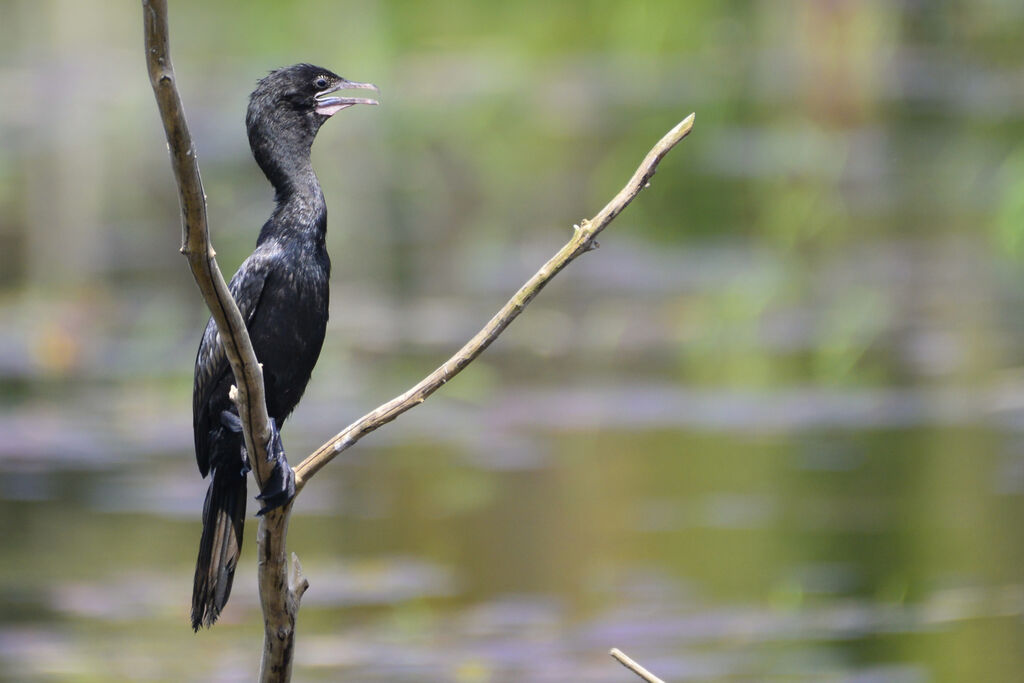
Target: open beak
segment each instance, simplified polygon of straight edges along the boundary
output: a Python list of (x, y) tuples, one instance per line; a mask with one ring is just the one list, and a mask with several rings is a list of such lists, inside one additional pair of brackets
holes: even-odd
[(348, 81), (343, 79), (333, 86), (316, 94), (316, 113), (328, 117), (342, 110), (355, 105), (379, 105), (376, 99), (334, 96), (331, 94), (342, 90), (357, 89), (365, 89), (380, 92), (375, 84)]

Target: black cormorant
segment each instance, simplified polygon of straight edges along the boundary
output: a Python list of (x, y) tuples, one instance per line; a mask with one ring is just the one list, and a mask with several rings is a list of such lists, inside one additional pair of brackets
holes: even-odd
[[(321, 125), (334, 113), (357, 104), (377, 104), (376, 100), (339, 96), (339, 91), (356, 88), (377, 89), (372, 85), (347, 81), (329, 70), (306, 63), (272, 71), (251, 94), (246, 120), (248, 138), (255, 159), (275, 189), (276, 207), (260, 232), (256, 248), (231, 279), (229, 286), (244, 319), (257, 357), (263, 368), (268, 413), (276, 427), (269, 452), (276, 457), (273, 476), (261, 496), (263, 512), (286, 503), (294, 494), (294, 475), (286, 461), (276, 432), (302, 396), (323, 344), (328, 312), (330, 261), (325, 247), (326, 204), (310, 159), (311, 145)], [(246, 505), (246, 480), (249, 469), (236, 408), (227, 394), (235, 381), (215, 324), (211, 318), (202, 337), (195, 364), (193, 407), (196, 458), (202, 475), (212, 474), (203, 510), (203, 528), (195, 576), (191, 617), (194, 630), (214, 623), (228, 599), (241, 545)]]

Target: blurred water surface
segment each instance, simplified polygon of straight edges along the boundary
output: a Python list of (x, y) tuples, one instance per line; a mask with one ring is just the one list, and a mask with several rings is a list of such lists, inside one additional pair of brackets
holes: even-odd
[[(296, 681), (630, 681), (606, 650), (618, 646), (667, 681), (1014, 681), (1024, 667), (1024, 546), (1019, 521), (1024, 515), (1024, 146), (1024, 6), (1017, 2), (493, 2), (201, 2), (172, 1), (172, 49), (204, 172), (215, 245), (225, 272), (249, 253), (272, 196), (248, 155), (242, 123), (247, 92), (266, 69), (305, 59), (382, 87), (382, 107), (343, 112), (322, 130), (313, 155), (329, 206), (334, 297), (327, 343), (305, 399), (283, 432), (292, 461), (441, 363), (623, 183), (652, 142), (694, 109), (696, 132), (664, 162), (648, 191), (601, 237), (602, 248), (569, 267), (483, 357), (427, 403), (367, 439), (318, 475), (299, 500), (289, 539), (311, 582), (300, 613)], [(142, 58), (141, 9), (130, 3), (8, 0), (0, 4), (0, 555), (0, 681), (252, 681), (261, 642), (252, 526), (230, 605), (214, 630), (193, 636), (186, 619), (203, 489), (190, 448), (191, 363), (206, 315), (180, 255), (176, 198)]]

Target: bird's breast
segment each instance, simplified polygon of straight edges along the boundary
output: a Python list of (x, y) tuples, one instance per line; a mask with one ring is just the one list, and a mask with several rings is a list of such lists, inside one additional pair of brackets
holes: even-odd
[(325, 336), (329, 305), (328, 271), (323, 264), (307, 258), (279, 260), (278, 266), (263, 293), (260, 303), (258, 317), (253, 322), (250, 332), (256, 354), (263, 366), (267, 389), (268, 408), (272, 416), (280, 421), (293, 409), (303, 392), (318, 358)]

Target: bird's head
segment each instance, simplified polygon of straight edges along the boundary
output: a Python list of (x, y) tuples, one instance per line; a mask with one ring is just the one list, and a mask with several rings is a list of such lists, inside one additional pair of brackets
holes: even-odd
[(289, 133), (300, 133), (311, 142), (319, 128), (327, 119), (339, 111), (358, 104), (377, 105), (377, 100), (367, 98), (344, 96), (340, 93), (346, 90), (359, 89), (379, 90), (374, 84), (349, 81), (327, 69), (309, 64), (298, 64), (273, 71), (259, 81), (251, 96), (247, 116), (247, 125), (252, 133), (254, 128), (263, 130), (264, 134), (276, 136)]
[(279, 190), (288, 186), (300, 167), (308, 165), (310, 147), (321, 125), (339, 111), (358, 104), (377, 105), (376, 99), (342, 96), (344, 90), (359, 89), (379, 90), (374, 84), (349, 81), (327, 69), (308, 64), (298, 64), (273, 71), (259, 81), (251, 96), (246, 118), (248, 137), (256, 161)]

